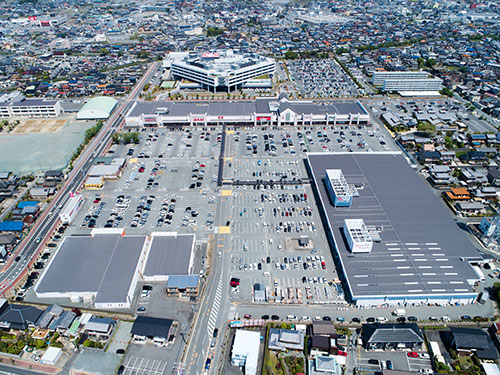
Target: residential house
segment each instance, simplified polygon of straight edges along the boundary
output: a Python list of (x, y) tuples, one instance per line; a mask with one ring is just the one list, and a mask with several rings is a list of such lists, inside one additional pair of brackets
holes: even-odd
[(319, 322), (314, 322), (312, 325), (312, 335), (315, 336), (325, 336), (333, 338), (336, 338), (337, 334), (333, 323), (328, 321), (321, 321)]
[(468, 138), (469, 140), (469, 141), (473, 147), (479, 147), (486, 143), (486, 135), (484, 134), (469, 134)]
[(167, 282), (167, 296), (190, 297), (197, 297), (199, 290), (199, 275), (170, 275)]
[(466, 153), (459, 156), (459, 159), (464, 163), (474, 164), (479, 165), (488, 163), (489, 159), (485, 153), (480, 151), (475, 151), (471, 150)]
[(72, 311), (66, 310), (59, 317), (59, 318), (54, 320), (51, 324), (49, 328), (53, 330), (55, 330), (61, 334), (66, 335), (68, 331), (71, 327), (76, 318), (76, 313)]
[(451, 347), (456, 350), (458, 355), (475, 355), (482, 360), (498, 360), (499, 356), (494, 344), (489, 335), (483, 330), (479, 328), (454, 327), (450, 327), (451, 335)]
[(402, 350), (404, 349), (419, 350), (422, 346), (424, 342), (423, 336), (418, 326), (414, 323), (388, 323), (384, 324), (378, 323), (373, 324), (363, 324), (362, 335), (363, 346), (368, 350), (376, 350), (380, 349), (385, 350)]
[(492, 186), (483, 186), (476, 188), (473, 192), (474, 196), (477, 198), (488, 200), (494, 200), (498, 198), (498, 194), (496, 188)]
[(43, 311), (33, 306), (14, 304), (10, 304), (4, 299), (0, 299), (0, 329), (9, 330), (9, 329), (22, 330), (29, 328), (35, 327), (35, 324), (41, 315)]
[(293, 330), (283, 329), (271, 328), (269, 332), (268, 349), (281, 351), (292, 350), (300, 350), (300, 351), (304, 349), (304, 332)]
[(173, 320), (168, 319), (152, 317), (140, 316), (135, 320), (131, 329), (131, 334), (135, 343), (146, 343), (149, 339), (156, 345), (166, 345), (171, 335)]
[(101, 318), (93, 317), (85, 324), (85, 331), (88, 335), (91, 338), (98, 341), (105, 341), (109, 339), (116, 323), (115, 320), (108, 318)]
[(13, 234), (0, 234), (0, 248), (2, 247), (8, 252), (12, 251), (12, 250), (15, 246), (17, 243), (17, 236)]
[(455, 159), (456, 155), (455, 151), (444, 150), (440, 150), (441, 157), (441, 161), (442, 160), (445, 162), (453, 161)]
[(467, 168), (463, 168), (461, 169), (460, 170), (461, 174), (460, 175), (460, 179), (465, 182), (467, 186), (473, 186), (479, 184), (483, 184), (488, 182), (487, 176), (487, 172), (486, 170)]
[(443, 194), (448, 200), (455, 201), (467, 201), (471, 199), (471, 196), (469, 192), (466, 188), (460, 187), (458, 188), (453, 188), (449, 191), (444, 192)]
[(479, 213), (485, 209), (485, 207), (483, 203), (479, 202), (459, 202), (456, 206), (457, 210), (466, 213)]
[(452, 181), (451, 170), (449, 166), (445, 165), (432, 165), (428, 167), (430, 180), (434, 185), (446, 185), (451, 183)]
[(12, 172), (0, 172), (0, 197), (6, 198), (11, 197), (14, 195), (16, 190), (18, 186), (18, 177), (12, 174)]
[(418, 158), (419, 162), (423, 164), (435, 163), (441, 161), (441, 155), (439, 152), (435, 151), (423, 151), (419, 153)]
[(44, 175), (44, 182), (56, 182), (57, 184), (62, 182), (63, 181), (65, 177), (63, 172), (60, 170), (48, 170)]
[(48, 328), (49, 328), (52, 322), (56, 320), (63, 314), (64, 310), (61, 306), (56, 305), (52, 305), (48, 307), (47, 307), (40, 317), (36, 323), (37, 326), (43, 329)]
[(0, 222), (0, 233), (11, 232), (22, 232), (24, 225), (23, 221), (2, 221), (4, 222)]
[(308, 360), (308, 375), (342, 375), (342, 371), (341, 364), (337, 359), (338, 357), (331, 356), (325, 355), (318, 355), (311, 359)]
[(56, 189), (52, 187), (53, 188), (46, 187), (48, 188), (40, 187), (35, 187), (30, 190), (30, 196), (35, 199), (46, 199), (55, 194), (56, 190)]
[(339, 350), (335, 344), (335, 339), (328, 336), (313, 335), (311, 338), (311, 355), (324, 355), (337, 354)]
[(500, 187), (500, 171), (498, 167), (494, 167), (492, 168), (488, 168), (488, 175), (487, 173), (488, 182), (492, 185), (498, 187)]

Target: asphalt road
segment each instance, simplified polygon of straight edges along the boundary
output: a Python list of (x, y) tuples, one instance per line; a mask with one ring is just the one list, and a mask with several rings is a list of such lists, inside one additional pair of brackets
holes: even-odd
[[(124, 115), (141, 91), (144, 84), (158, 67), (158, 63), (154, 62), (121, 105), (118, 110), (114, 112), (98, 134), (85, 149), (75, 163), (74, 167), (63, 186), (45, 210), (38, 219), (33, 227), (12, 255), (10, 259), (0, 272), (0, 294), (5, 295), (24, 275), (33, 263), (59, 222), (59, 212), (69, 198), (69, 192), (78, 191), (89, 169), (93, 164), (94, 160), (106, 149), (113, 133), (119, 128), (124, 119)], [(17, 256), (21, 256), (20, 261), (14, 262)]]

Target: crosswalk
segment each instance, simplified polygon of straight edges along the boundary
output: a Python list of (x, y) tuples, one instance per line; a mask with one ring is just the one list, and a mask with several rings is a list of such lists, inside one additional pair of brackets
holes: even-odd
[(207, 330), (209, 337), (212, 337), (214, 329), (215, 329), (217, 318), (220, 307), (222, 296), (222, 282), (223, 282), (222, 278), (223, 274), (221, 272), (221, 276), (219, 279), (215, 296), (211, 309), (207, 327)]

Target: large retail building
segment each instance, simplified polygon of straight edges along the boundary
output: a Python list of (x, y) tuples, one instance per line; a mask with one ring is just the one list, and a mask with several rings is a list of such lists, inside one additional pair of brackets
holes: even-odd
[(132, 128), (151, 127), (194, 126), (240, 125), (245, 126), (281, 126), (290, 125), (294, 126), (331, 125), (368, 125), (370, 121), (368, 113), (359, 101), (296, 101), (290, 100), (283, 93), (280, 97), (270, 98), (258, 98), (253, 101), (189, 102), (179, 101), (135, 102), (127, 114), (125, 127)]
[(480, 256), (466, 235), (451, 218), (444, 204), (433, 193), (425, 181), (413, 170), (400, 152), (334, 153), (308, 154), (307, 161), (310, 174), (313, 179), (328, 237), (340, 277), (345, 287), (349, 300), (358, 305), (371, 306), (437, 303), (441, 304), (470, 303), (474, 302), (478, 294), (475, 287), (480, 280), (470, 263)]

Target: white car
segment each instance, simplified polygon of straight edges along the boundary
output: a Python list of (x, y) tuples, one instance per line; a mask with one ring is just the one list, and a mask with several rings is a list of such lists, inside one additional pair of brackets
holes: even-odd
[(303, 322), (311, 322), (311, 318), (308, 316), (302, 316), (300, 320)]

